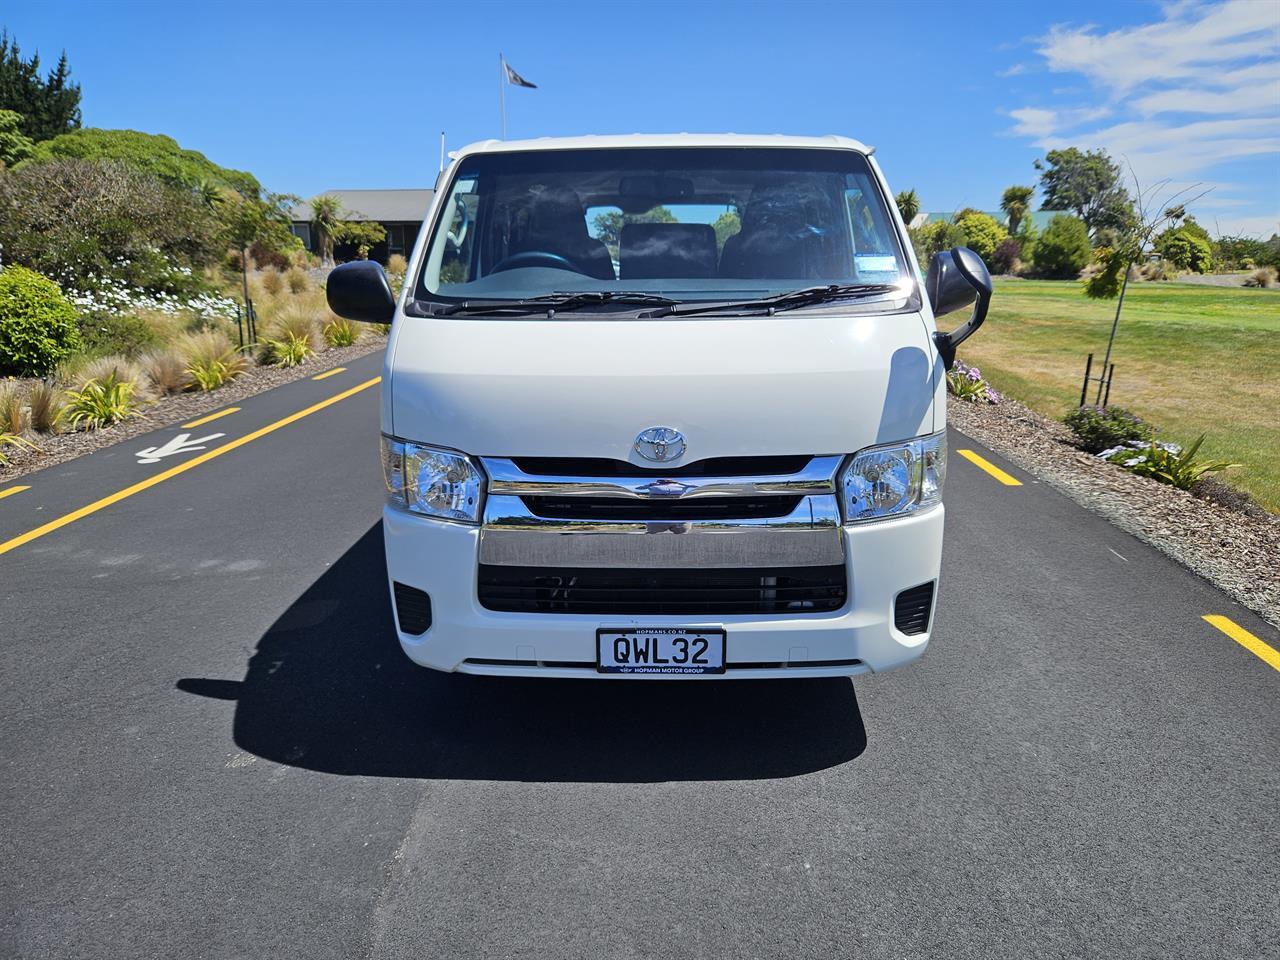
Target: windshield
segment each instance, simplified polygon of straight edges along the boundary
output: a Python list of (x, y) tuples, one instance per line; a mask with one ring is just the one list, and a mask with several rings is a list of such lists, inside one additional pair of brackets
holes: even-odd
[(864, 156), (854, 151), (783, 148), (634, 148), (495, 153), (470, 156), (460, 162), (419, 272), (416, 297), (427, 301), (510, 300), (588, 292), (649, 294), (683, 302), (756, 299), (820, 284), (907, 285), (915, 273), (908, 269), (881, 193)]

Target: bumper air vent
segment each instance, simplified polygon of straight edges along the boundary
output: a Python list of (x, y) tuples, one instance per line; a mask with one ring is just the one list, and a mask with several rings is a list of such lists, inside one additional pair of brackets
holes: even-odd
[(481, 564), (479, 570), (478, 599), (486, 609), (507, 612), (636, 616), (669, 614), (712, 617), (735, 614), (785, 615), (830, 613), (843, 607), (847, 598), (846, 573), (844, 565), (738, 569), (622, 569), (523, 567)]
[(928, 628), (933, 600), (935, 583), (931, 581), (925, 584), (905, 590), (898, 594), (895, 601), (894, 620), (896, 628), (904, 634), (915, 635), (924, 633)]
[(397, 618), (401, 632), (413, 635), (421, 635), (430, 628), (432, 621), (431, 600), (426, 592), (394, 581), (393, 590)]

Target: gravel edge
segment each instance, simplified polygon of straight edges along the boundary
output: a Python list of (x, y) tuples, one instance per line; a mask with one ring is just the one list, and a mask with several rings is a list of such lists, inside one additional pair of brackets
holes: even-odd
[(40, 448), (39, 452), (8, 447), (9, 465), (0, 467), (0, 484), (76, 458), (150, 432), (187, 421), (287, 383), (294, 382), (385, 349), (388, 338), (376, 333), (367, 333), (352, 346), (323, 350), (296, 367), (256, 366), (223, 387), (207, 393), (186, 393), (162, 398), (142, 408), (141, 414), (123, 423), (93, 431), (33, 435), (29, 438)]
[(1280, 516), (1252, 514), (1229, 509), (1177, 489), (1128, 472), (1074, 448), (1067, 427), (1009, 399), (997, 405), (975, 404), (948, 397), (948, 422), (1075, 501), (1168, 556), (1215, 585), (1278, 628), (1280, 625)]

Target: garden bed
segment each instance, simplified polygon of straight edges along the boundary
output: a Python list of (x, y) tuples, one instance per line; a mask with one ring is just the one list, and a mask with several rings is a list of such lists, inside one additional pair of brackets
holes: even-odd
[(1269, 513), (1215, 481), (1202, 481), (1195, 494), (1134, 474), (1075, 448), (1067, 427), (1009, 399), (997, 405), (967, 403), (948, 398), (949, 423), (1134, 536), (1151, 545), (1213, 583), (1276, 626), (1280, 626), (1280, 574), (1276, 565), (1280, 552), (1280, 517)]
[(331, 348), (310, 356), (304, 363), (294, 366), (255, 366), (216, 390), (168, 395), (140, 408), (139, 413), (124, 422), (94, 430), (41, 434), (32, 438), (39, 451), (16, 447), (5, 448), (10, 464), (0, 466), (0, 485), (20, 476), (58, 464), (111, 445), (164, 427), (182, 423), (280, 385), (307, 377), (385, 348), (386, 336), (369, 330), (352, 346)]

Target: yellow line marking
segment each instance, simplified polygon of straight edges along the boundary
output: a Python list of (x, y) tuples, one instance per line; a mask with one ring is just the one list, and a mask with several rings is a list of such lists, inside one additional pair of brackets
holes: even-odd
[(229, 407), (222, 410), (181, 425), (184, 428), (193, 428), (213, 421), (225, 416), (238, 412), (242, 408), (236, 407)]
[(1001, 483), (1008, 486), (1018, 486), (1023, 485), (1020, 481), (971, 450), (959, 448), (956, 452), (970, 461), (993, 477)]
[(310, 378), (314, 381), (318, 381), (345, 371), (346, 367), (337, 367), (323, 373)]
[(17, 485), (0, 491), (0, 499), (2, 499), (21, 492), (30, 489), (30, 485)]
[(304, 409), (199, 455), (78, 509), (0, 544), (0, 556), (47, 534), (194, 468), (371, 387), (381, 382), (380, 376), (366, 381)]
[(1205, 615), (1201, 618), (1227, 635), (1275, 669), (1280, 672), (1280, 652), (1266, 643), (1225, 616), (1217, 615)]

